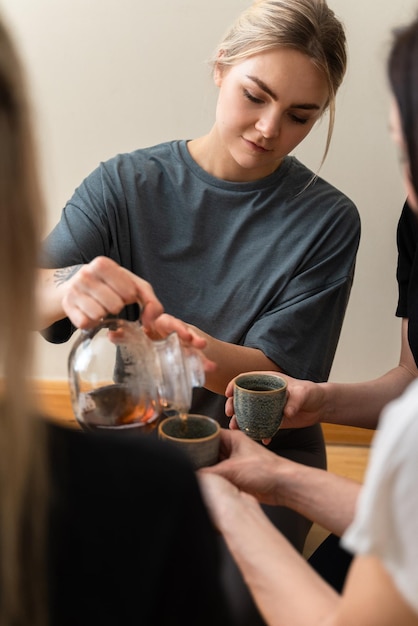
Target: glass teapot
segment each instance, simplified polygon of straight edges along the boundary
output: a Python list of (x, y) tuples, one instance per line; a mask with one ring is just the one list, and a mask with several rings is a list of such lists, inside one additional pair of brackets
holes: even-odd
[(68, 374), (73, 410), (79, 424), (85, 429), (115, 429), (141, 427), (146, 432), (155, 428), (163, 411), (189, 412), (193, 387), (203, 386), (205, 379), (204, 367), (199, 353), (196, 349), (183, 347), (176, 333), (170, 334), (166, 339), (154, 341), (148, 337), (139, 322), (131, 322), (120, 319), (106, 319), (90, 331), (81, 331), (71, 350), (68, 361)]

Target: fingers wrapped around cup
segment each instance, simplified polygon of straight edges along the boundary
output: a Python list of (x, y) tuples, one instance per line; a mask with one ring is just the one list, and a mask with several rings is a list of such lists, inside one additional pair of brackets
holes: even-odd
[(253, 439), (258, 440), (270, 439), (276, 434), (280, 427), (283, 417), (283, 412), (287, 397), (287, 382), (279, 376), (273, 374), (257, 373), (240, 374), (235, 380), (233, 397), (235, 417), (239, 428)]

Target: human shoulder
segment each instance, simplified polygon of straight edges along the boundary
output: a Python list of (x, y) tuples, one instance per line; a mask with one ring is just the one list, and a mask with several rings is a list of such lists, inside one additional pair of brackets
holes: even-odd
[[(202, 499), (194, 470), (185, 455), (170, 445), (157, 440), (152, 434), (143, 436), (132, 432), (88, 433), (48, 424), (49, 490), (48, 543), (52, 598), (58, 616), (64, 615), (66, 624), (80, 623), (80, 612), (86, 618), (83, 623), (121, 623), (120, 616), (123, 605), (123, 623), (151, 625), (162, 624), (214, 624), (218, 613), (227, 616), (227, 606), (218, 578), (218, 544), (214, 529)], [(81, 590), (88, 589), (90, 593), (72, 598), (68, 583), (75, 579)], [(183, 599), (184, 584), (190, 592), (190, 597)], [(214, 600), (209, 609), (205, 605), (206, 596)], [(63, 623), (58, 617), (53, 623)]]
[(129, 152), (122, 152), (102, 161), (98, 165), (84, 180), (80, 187), (81, 191), (86, 186), (90, 189), (97, 189), (106, 193), (106, 190), (128, 190), (146, 182), (152, 183), (156, 181), (161, 182), (161, 176), (176, 176), (178, 171), (184, 168), (184, 163), (181, 157), (181, 147), (185, 142), (179, 140), (171, 141), (137, 149)]
[[(48, 442), (50, 473), (55, 476), (58, 483), (65, 484), (69, 478), (73, 486), (77, 485), (86, 493), (91, 491), (92, 498), (97, 499), (104, 491), (107, 496), (119, 499), (123, 493), (128, 494), (140, 484), (143, 494), (158, 487), (160, 492), (170, 496), (174, 489), (179, 499), (190, 491), (197, 492), (197, 483), (191, 466), (187, 459), (175, 449), (162, 443), (152, 436), (144, 436), (137, 434), (113, 431), (100, 433), (89, 433), (48, 423)], [(145, 481), (145, 475), (150, 478)]]
[(176, 160), (181, 150), (181, 145), (186, 142), (178, 140), (174, 140), (157, 144), (151, 146), (143, 147), (127, 152), (121, 152), (108, 159), (104, 160), (99, 164), (99, 168), (104, 168), (110, 170), (114, 168), (118, 169), (122, 168), (138, 168), (138, 166), (150, 163)]
[(360, 226), (360, 218), (358, 210), (354, 202), (348, 195), (333, 184), (314, 172), (295, 157), (289, 157), (288, 183), (293, 191), (294, 200), (303, 203), (310, 205), (312, 209), (324, 215), (328, 213), (333, 215), (337, 214), (346, 219), (350, 219), (354, 223)]

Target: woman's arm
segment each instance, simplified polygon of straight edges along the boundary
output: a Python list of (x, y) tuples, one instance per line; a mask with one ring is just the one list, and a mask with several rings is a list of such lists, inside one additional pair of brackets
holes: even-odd
[(339, 599), (338, 594), (325, 583), (277, 530), (264, 514), (254, 498), (241, 492), (229, 482), (219, 476), (202, 473), (200, 479), (204, 497), (216, 526), (223, 535), (230, 551), (240, 570), (266, 623), (270, 625), (305, 626), (312, 624), (321, 624), (324, 618), (335, 611)]
[(240, 431), (223, 430), (221, 434), (221, 447), (220, 454), (222, 461), (216, 465), (202, 470), (202, 473), (216, 474), (228, 480), (240, 490), (250, 494), (264, 504), (285, 506), (294, 510), (338, 535), (342, 534), (353, 519), (361, 484), (323, 470), (303, 465), (278, 456), (252, 440)]
[[(45, 328), (67, 316), (76, 327), (86, 329), (94, 326), (110, 313), (116, 315), (128, 304), (139, 303), (141, 310), (141, 321), (147, 333), (154, 338), (164, 337), (175, 331), (184, 343), (202, 350), (206, 345), (206, 339), (182, 321), (165, 313), (150, 284), (106, 257), (97, 257), (88, 264), (58, 269), (39, 269), (38, 296), (39, 319), (38, 326), (41, 329)], [(216, 365), (202, 353), (205, 370), (208, 374), (216, 369)]]
[(76, 327), (85, 329), (94, 326), (101, 319), (105, 317), (110, 313), (116, 315), (128, 304), (138, 302), (141, 306), (144, 325), (150, 324), (163, 312), (163, 308), (156, 296), (150, 284), (119, 265), (109, 258), (105, 257), (97, 257), (87, 264), (57, 269), (43, 269), (39, 270), (38, 290), (39, 328), (46, 328), (58, 320), (68, 317)]
[(401, 329), (401, 351), (399, 365), (377, 379), (370, 381), (350, 384), (332, 383), (324, 383), (324, 387), (327, 388), (326, 394), (325, 409), (322, 415), (321, 421), (325, 422), (369, 428), (376, 428), (381, 411), (388, 403), (401, 395), (405, 389), (418, 375), (418, 370), (409, 345), (408, 336), (408, 320), (403, 318)]
[(194, 326), (189, 325), (206, 340), (206, 347), (204, 351), (206, 357), (217, 364), (216, 370), (207, 374), (206, 379), (205, 387), (214, 392), (223, 395), (228, 383), (232, 378), (245, 371), (256, 370), (270, 370), (276, 372), (280, 372), (280, 368), (272, 361), (259, 349), (243, 346), (228, 343), (214, 338)]
[[(296, 428), (308, 426), (319, 422), (323, 422), (367, 428), (376, 428), (381, 411), (388, 402), (400, 396), (405, 389), (418, 375), (418, 370), (410, 349), (407, 334), (409, 321), (405, 318), (402, 322), (401, 351), (399, 365), (377, 379), (358, 383), (314, 383), (310, 381), (299, 380), (283, 375), (288, 380), (288, 400), (284, 412), (283, 428)], [(233, 381), (230, 381), (226, 389), (227, 402), (225, 410), (226, 414), (232, 417), (234, 413), (233, 404)]]
[(418, 626), (418, 617), (400, 594), (393, 581), (381, 562), (377, 557), (367, 555), (365, 556), (357, 556), (354, 560), (347, 577), (341, 601), (334, 617), (329, 623), (330, 626), (344, 626), (349, 623), (358, 626), (392, 626), (396, 624), (402, 624), (402, 626)]
[(228, 481), (221, 477), (207, 472), (200, 472), (200, 482), (204, 497), (215, 525), (224, 537), (229, 549), (241, 572), (264, 619), (269, 626), (345, 626), (350, 623), (359, 626), (392, 626), (397, 623), (406, 626), (418, 626), (418, 618), (397, 590), (392, 580), (378, 559), (370, 556), (356, 557), (350, 570), (343, 594), (339, 596), (307, 563), (304, 559), (275, 528), (265, 515), (253, 497), (240, 491)]

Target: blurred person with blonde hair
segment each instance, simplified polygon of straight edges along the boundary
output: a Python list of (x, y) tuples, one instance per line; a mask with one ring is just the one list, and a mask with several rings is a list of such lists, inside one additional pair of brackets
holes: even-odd
[[(8, 31), (0, 19), (0, 370), (1, 374), (0, 419), (0, 626), (71, 626), (86, 624), (196, 625), (231, 624), (228, 607), (220, 586), (218, 541), (202, 501), (194, 472), (187, 459), (176, 451), (150, 439), (90, 435), (49, 423), (38, 415), (30, 389), (32, 342), (36, 308), (35, 287), (43, 213), (44, 209), (37, 176), (35, 151), (23, 70)], [(203, 348), (206, 342), (180, 321), (166, 314), (149, 284), (136, 277), (131, 277), (136, 298), (143, 306), (143, 323), (149, 331), (162, 335), (176, 330), (184, 343)]]

